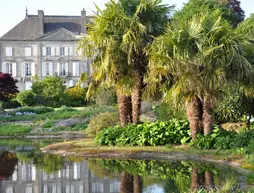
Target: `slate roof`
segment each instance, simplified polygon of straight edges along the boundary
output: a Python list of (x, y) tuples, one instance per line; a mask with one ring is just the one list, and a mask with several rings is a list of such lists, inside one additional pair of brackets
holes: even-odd
[[(39, 20), (38, 15), (28, 15), (25, 19), (18, 24), (8, 32), (0, 38), (0, 40), (35, 40), (41, 37), (46, 35), (47, 34), (57, 30), (57, 29), (64, 28), (76, 34), (80, 34), (81, 32), (81, 16), (62, 16), (48, 15), (44, 15), (44, 34), (39, 36), (38, 32), (39, 28)], [(88, 22), (90, 22), (91, 18), (92, 17), (87, 17)]]

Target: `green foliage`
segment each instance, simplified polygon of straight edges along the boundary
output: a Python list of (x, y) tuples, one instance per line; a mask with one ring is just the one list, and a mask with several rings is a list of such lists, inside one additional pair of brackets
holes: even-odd
[(217, 0), (190, 0), (189, 2), (184, 5), (183, 9), (175, 13), (174, 17), (175, 21), (180, 19), (187, 20), (194, 16), (192, 15), (200, 14), (208, 12), (217, 12), (218, 17), (220, 15), (230, 23), (234, 26), (237, 26), (244, 18), (233, 10), (228, 4), (222, 1), (218, 2)]
[(91, 118), (91, 119), (88, 126), (87, 132), (89, 136), (94, 137), (100, 132), (105, 129), (109, 127), (118, 125), (120, 124), (119, 120), (119, 116), (118, 112), (104, 112), (106, 113), (101, 113)]
[(18, 108), (13, 111), (10, 111), (13, 113), (20, 112), (24, 113), (22, 112), (30, 112), (38, 114), (42, 114), (50, 112), (53, 112), (54, 110), (53, 108), (49, 107), (38, 106), (36, 107), (20, 107)]
[(0, 107), (4, 109), (8, 109), (17, 108), (21, 106), (21, 104), (16, 101), (18, 100), (15, 99), (13, 99), (9, 101), (4, 101), (0, 103)]
[(173, 104), (167, 103), (162, 103), (155, 107), (154, 112), (157, 118), (157, 120), (162, 121), (167, 121), (167, 120), (175, 118), (176, 119), (186, 119), (186, 115), (184, 109), (182, 109), (178, 107), (173, 106)]
[(32, 90), (26, 90), (28, 91), (23, 91), (18, 94), (16, 98), (19, 104), (20, 102), (21, 106), (34, 106), (36, 103), (35, 95)]
[(0, 136), (21, 136), (26, 134), (31, 131), (31, 126), (23, 125), (19, 125), (7, 124), (3, 124), (5, 125), (0, 125)]
[(102, 87), (99, 87), (95, 95), (95, 101), (97, 105), (104, 105), (111, 106), (117, 103), (116, 97), (116, 93), (114, 88), (110, 87), (100, 86)]
[(180, 144), (180, 143), (184, 144), (190, 141), (189, 125), (187, 121), (172, 119), (172, 120), (165, 122), (146, 123), (137, 125), (128, 125), (124, 128), (120, 127), (121, 126), (110, 127), (104, 130), (98, 135), (97, 134), (96, 140), (99, 144), (104, 145), (112, 145), (141, 146), (154, 146), (170, 144)]
[(202, 135), (198, 135), (197, 138), (190, 143), (193, 147), (195, 147), (199, 149), (224, 149), (222, 150), (230, 149), (234, 149), (245, 148), (243, 149), (245, 153), (251, 153), (253, 152), (254, 142), (254, 132), (253, 130), (247, 131), (242, 132), (238, 134), (236, 132), (232, 131), (226, 131), (217, 127), (216, 127), (211, 134), (204, 136)]
[(80, 86), (81, 85), (77, 85), (73, 87), (66, 90), (65, 93), (65, 102), (66, 100), (65, 105), (68, 106), (77, 107), (84, 106), (85, 103), (86, 105), (86, 101), (85, 99), (87, 91), (87, 88), (85, 88), (85, 89)]

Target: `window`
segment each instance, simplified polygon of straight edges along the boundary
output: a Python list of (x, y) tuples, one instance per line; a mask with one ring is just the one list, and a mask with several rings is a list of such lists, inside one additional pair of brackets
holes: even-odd
[(50, 56), (51, 54), (51, 47), (46, 47), (46, 55)]
[(25, 56), (31, 56), (32, 55), (32, 51), (31, 47), (25, 47)]
[(47, 61), (46, 66), (46, 76), (49, 76), (50, 75), (49, 64)]
[(65, 76), (66, 74), (65, 67), (65, 63), (60, 63), (60, 76)]
[(31, 76), (32, 75), (31, 64), (32, 63), (25, 63), (25, 76)]
[(12, 63), (6, 63), (6, 73), (10, 74), (11, 76), (13, 73), (13, 67)]
[(6, 47), (6, 56), (12, 56), (13, 55), (12, 51), (12, 47)]
[(60, 47), (60, 54), (61, 56), (65, 55), (65, 48), (64, 47)]

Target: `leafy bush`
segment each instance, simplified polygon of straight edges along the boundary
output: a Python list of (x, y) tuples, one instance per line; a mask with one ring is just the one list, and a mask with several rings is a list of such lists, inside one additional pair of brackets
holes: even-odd
[(1, 107), (4, 109), (8, 109), (17, 108), (21, 106), (21, 104), (17, 102), (18, 101), (14, 99), (9, 101), (4, 101), (1, 103)]
[(144, 123), (137, 125), (129, 125), (124, 128), (120, 127), (121, 126), (110, 127), (104, 130), (98, 135), (97, 134), (96, 140), (99, 144), (104, 145), (120, 145), (137, 146), (135, 145), (142, 146), (151, 146), (164, 145), (173, 143), (174, 144), (178, 144), (182, 143), (183, 144), (189, 142), (191, 138), (189, 130), (189, 125), (187, 121), (181, 120), (172, 119), (172, 120), (165, 122)]
[(120, 124), (119, 120), (119, 116), (118, 112), (104, 112), (106, 113), (101, 113), (97, 115), (92, 118), (91, 119), (88, 125), (88, 129), (87, 131), (88, 135), (92, 137), (96, 136), (99, 132), (106, 128)]
[(252, 130), (248, 131), (242, 132), (237, 135), (235, 139), (234, 146), (235, 148), (246, 147), (250, 144), (251, 141), (254, 141), (254, 130)]
[(20, 103), (22, 107), (25, 106), (32, 106), (36, 104), (36, 101), (35, 96), (36, 96), (33, 92), (32, 90), (26, 90), (28, 91), (23, 91), (18, 94), (16, 98), (19, 103)]
[(87, 89), (85, 89), (78, 85), (75, 86), (66, 90), (65, 93), (65, 101), (66, 101), (65, 105), (69, 106), (76, 107), (82, 106), (86, 104), (86, 99), (85, 101)]
[(22, 107), (18, 108), (14, 111), (11, 111), (14, 113), (19, 112), (23, 112), (21, 113), (26, 112), (30, 112), (38, 114), (42, 114), (50, 112), (53, 112), (54, 110), (53, 108), (47, 107), (40, 106), (36, 107)]
[(186, 119), (185, 111), (183, 109), (179, 108), (173, 107), (173, 105), (169, 103), (162, 103), (155, 107), (154, 112), (157, 118), (157, 120), (162, 121), (166, 121), (174, 118), (177, 119)]
[(31, 127), (26, 125), (17, 125), (8, 124), (4, 125), (0, 125), (0, 136), (16, 136), (23, 135), (27, 133), (31, 130)]
[(101, 86), (96, 93), (95, 97), (95, 101), (97, 105), (105, 105), (109, 106), (113, 105), (117, 103), (116, 97), (116, 93), (114, 88), (110, 88)]

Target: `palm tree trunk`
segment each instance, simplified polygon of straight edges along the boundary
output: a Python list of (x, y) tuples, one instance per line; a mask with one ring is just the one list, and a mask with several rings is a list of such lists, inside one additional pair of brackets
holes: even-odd
[(123, 171), (122, 173), (121, 180), (120, 193), (133, 193), (133, 176)]
[(206, 171), (205, 174), (205, 186), (207, 190), (212, 190), (214, 187), (214, 177), (212, 172)]
[(192, 173), (192, 178), (191, 187), (190, 188), (193, 193), (195, 191), (199, 188), (200, 184), (200, 177), (198, 173), (198, 169), (197, 168), (193, 168)]
[(134, 187), (134, 192), (132, 193), (142, 193), (142, 177), (138, 176), (134, 176), (134, 183), (133, 181), (134, 185), (133, 183)]
[(204, 100), (203, 103), (203, 109), (202, 122), (204, 131), (204, 135), (207, 135), (211, 133), (213, 129), (213, 113), (211, 105), (211, 102), (207, 100)]
[(119, 109), (119, 113), (120, 123), (122, 127), (126, 127), (125, 126), (128, 121), (128, 109), (127, 100), (128, 96), (127, 98), (121, 91), (118, 91), (117, 94), (117, 100)]
[(138, 124), (140, 120), (141, 108), (142, 93), (143, 83), (143, 78), (142, 73), (138, 72), (136, 72), (135, 84), (132, 93), (132, 121), (134, 124)]
[(195, 138), (196, 140), (197, 135), (201, 130), (201, 124), (200, 124), (202, 120), (202, 105), (200, 99), (197, 97), (196, 97), (191, 101), (186, 103), (187, 111), (187, 115), (190, 125), (191, 133), (193, 141)]
[(131, 96), (127, 96), (126, 99), (126, 106), (127, 110), (126, 108), (127, 114), (127, 123), (132, 123), (132, 103)]

